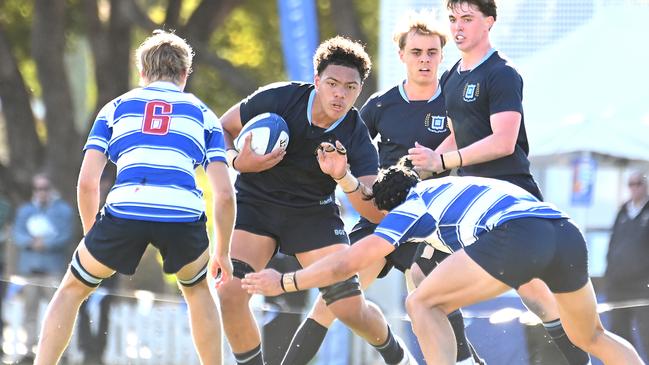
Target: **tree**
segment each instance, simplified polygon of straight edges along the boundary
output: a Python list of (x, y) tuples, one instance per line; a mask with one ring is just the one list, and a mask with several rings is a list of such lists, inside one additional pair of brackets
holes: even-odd
[[(54, 182), (68, 201), (74, 201), (77, 174), (81, 157), (80, 150), (98, 108), (130, 88), (133, 81), (131, 56), (135, 45), (156, 28), (173, 29), (192, 44), (196, 53), (194, 72), (187, 87), (219, 113), (264, 83), (285, 79), (279, 37), (276, 2), (264, 0), (37, 0), (31, 1), (3, 0), (0, 4), (0, 98), (5, 121), (8, 163), (0, 163), (0, 184), (8, 188), (13, 202), (29, 198), (31, 176), (40, 169), (49, 172)], [(318, 0), (321, 39), (340, 33), (367, 43), (368, 20), (376, 13), (375, 0), (356, 0), (351, 4), (344, 0)], [(88, 39), (90, 46), (90, 60), (93, 67), (88, 96), (93, 102), (74, 99), (64, 58), (78, 40)], [(82, 127), (74, 126), (74, 108), (84, 108), (88, 116)], [(42, 120), (32, 112), (31, 103), (41, 99), (45, 110)], [(375, 89), (375, 80), (372, 76), (366, 83), (361, 101)]]

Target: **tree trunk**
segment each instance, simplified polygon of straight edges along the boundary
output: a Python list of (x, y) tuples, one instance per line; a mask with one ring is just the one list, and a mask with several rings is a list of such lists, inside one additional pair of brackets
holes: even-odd
[[(348, 0), (331, 0), (331, 12), (335, 29), (337, 34), (345, 35), (353, 40), (360, 41), (364, 44), (367, 44), (367, 37), (364, 33), (360, 25), (358, 13), (352, 2)], [(374, 69), (364, 83), (362, 91), (357, 100), (357, 103), (363, 104), (375, 91), (377, 87), (376, 70)]]
[(38, 168), (37, 161), (41, 161), (43, 154), (43, 147), (36, 133), (34, 116), (31, 109), (30, 100), (25, 83), (19, 70), (3, 28), (0, 26), (0, 100), (2, 100), (2, 109), (5, 119), (9, 153), (9, 164), (0, 168), (0, 182), (7, 190), (13, 202), (27, 200), (31, 193), (31, 177)]
[(73, 106), (69, 84), (64, 65), (65, 38), (64, 34), (65, 0), (36, 0), (34, 6), (34, 14), (32, 32), (32, 43), (33, 57), (36, 63), (39, 80), (42, 86), (43, 100), (46, 109), (45, 118), (47, 129), (47, 135), (46, 152), (43, 166), (44, 170), (50, 174), (54, 183), (65, 199), (69, 202), (75, 201), (76, 182), (80, 163), (80, 150), (81, 146), (79, 134), (75, 129), (74, 120), (72, 116)]

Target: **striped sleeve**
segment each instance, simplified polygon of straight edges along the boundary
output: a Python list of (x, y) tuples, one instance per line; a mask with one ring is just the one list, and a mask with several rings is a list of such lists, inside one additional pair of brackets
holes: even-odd
[(383, 238), (395, 246), (398, 246), (410, 240), (418, 238), (425, 238), (434, 232), (437, 227), (437, 223), (427, 211), (426, 207), (420, 198), (415, 194), (411, 194), (405, 203), (394, 209), (384, 218), (376, 229), (374, 233), (378, 236)]
[(225, 146), (222, 127), (216, 115), (210, 110), (208, 109), (204, 111), (205, 123), (205, 136), (206, 156), (203, 167), (206, 168), (209, 163), (218, 161), (226, 163)]
[(95, 121), (84, 146), (83, 151), (90, 149), (95, 149), (107, 155), (108, 149), (108, 142), (110, 141), (112, 134), (112, 128), (109, 127), (109, 118), (112, 118), (111, 114), (113, 109), (113, 104), (109, 103), (101, 109)]

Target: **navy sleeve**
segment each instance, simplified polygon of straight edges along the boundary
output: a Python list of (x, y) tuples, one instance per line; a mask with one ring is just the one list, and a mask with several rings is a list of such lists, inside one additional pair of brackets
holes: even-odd
[(373, 139), (377, 136), (378, 132), (377, 128), (376, 107), (376, 100), (374, 97), (370, 97), (362, 107), (360, 110), (360, 115), (364, 123), (367, 127), (371, 139)]
[(523, 114), (522, 101), (522, 97), (523, 85), (522, 78), (516, 70), (510, 66), (505, 66), (491, 73), (488, 81), (489, 109), (490, 115), (506, 111), (514, 111)]
[(353, 132), (352, 147), (348, 151), (348, 161), (352, 174), (357, 177), (371, 175), (377, 175), (378, 171), (378, 154), (376, 149), (372, 143), (367, 128), (364, 123), (359, 121), (356, 126)]
[(444, 71), (439, 80), (439, 84), (442, 89), (443, 89), (446, 82), (448, 78), (449, 74), (449, 70), (445, 70), (447, 71)]
[(260, 114), (268, 112), (282, 114), (281, 107), (278, 101), (284, 99), (277, 96), (284, 90), (288, 83), (274, 83), (260, 88), (252, 94), (243, 100), (240, 104), (240, 117), (243, 126), (252, 118)]

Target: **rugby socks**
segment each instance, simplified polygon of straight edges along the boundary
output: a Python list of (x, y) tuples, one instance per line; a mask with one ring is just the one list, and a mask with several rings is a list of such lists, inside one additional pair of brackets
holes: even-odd
[(388, 335), (386, 340), (383, 344), (379, 345), (373, 345), (378, 351), (384, 360), (386, 364), (398, 364), (402, 360), (405, 355), (405, 351), (397, 341), (393, 335), (391, 331), (389, 324), (388, 327)]
[(323, 342), (327, 332), (329, 329), (311, 318), (307, 318), (296, 332), (282, 361), (282, 365), (305, 365), (314, 358), (318, 350)]
[(264, 363), (261, 348), (261, 344), (251, 350), (244, 353), (235, 353), (234, 355), (237, 365), (264, 365)]
[(464, 321), (462, 313), (459, 309), (455, 311), (450, 313), (447, 317), (453, 329), (455, 335), (457, 346), (457, 361), (459, 362), (467, 359), (472, 358), (472, 354), (470, 345), (466, 337), (465, 332)]
[(543, 325), (553, 341), (567, 360), (570, 365), (583, 365), (590, 364), (590, 359), (588, 354), (576, 346), (570, 341), (563, 328), (559, 319), (549, 322), (544, 322)]

